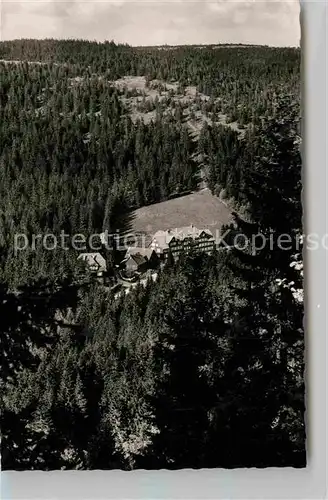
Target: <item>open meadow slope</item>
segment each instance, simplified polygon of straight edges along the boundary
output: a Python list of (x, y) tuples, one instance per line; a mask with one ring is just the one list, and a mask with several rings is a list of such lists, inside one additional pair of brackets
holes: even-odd
[(140, 208), (133, 213), (132, 222), (132, 227), (134, 232), (152, 234), (159, 230), (164, 230), (192, 225), (200, 229), (209, 229), (218, 240), (222, 225), (229, 224), (232, 220), (231, 212), (227, 206), (218, 198), (212, 195), (208, 188), (182, 197)]

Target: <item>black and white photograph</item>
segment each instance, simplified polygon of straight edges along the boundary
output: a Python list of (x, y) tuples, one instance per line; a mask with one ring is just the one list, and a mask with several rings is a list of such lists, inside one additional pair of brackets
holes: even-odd
[(300, 6), (298, 0), (128, 1), (3, 1), (1, 6), (0, 67), (0, 299), (1, 367), (1, 470), (8, 471), (172, 470), (306, 467), (303, 253), (328, 243), (304, 232), (302, 200), (302, 142)]

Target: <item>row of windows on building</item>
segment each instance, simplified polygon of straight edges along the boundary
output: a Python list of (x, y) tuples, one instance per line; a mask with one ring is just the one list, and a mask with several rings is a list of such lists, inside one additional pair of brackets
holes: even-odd
[(168, 256), (166, 255), (171, 251), (174, 256), (176, 256), (183, 252), (187, 252), (191, 250), (195, 251), (204, 252), (209, 252), (213, 251), (215, 245), (214, 241), (208, 241), (208, 242), (193, 244), (195, 245), (173, 245), (169, 247), (170, 248), (164, 250), (164, 255)]

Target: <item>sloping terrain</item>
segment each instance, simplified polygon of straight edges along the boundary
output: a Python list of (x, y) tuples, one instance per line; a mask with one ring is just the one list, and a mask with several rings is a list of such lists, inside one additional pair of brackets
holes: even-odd
[(227, 206), (218, 198), (212, 195), (208, 189), (204, 190), (171, 200), (138, 209), (133, 214), (131, 225), (132, 230), (137, 233), (147, 233), (151, 235), (160, 230), (165, 230), (184, 226), (188, 226), (192, 224), (199, 229), (209, 229), (218, 241), (221, 229), (223, 224), (229, 224), (232, 220), (231, 212)]
[(205, 123), (211, 125), (213, 124), (226, 126), (237, 132), (242, 136), (245, 134), (245, 129), (239, 126), (237, 122), (229, 122), (225, 113), (208, 111), (206, 104), (211, 102), (212, 106), (221, 102), (221, 98), (212, 99), (207, 95), (198, 91), (196, 86), (187, 86), (184, 88), (180, 88), (179, 82), (166, 82), (158, 80), (152, 80), (148, 82), (144, 76), (134, 76), (128, 75), (111, 83), (124, 93), (120, 98), (129, 111), (132, 120), (135, 122), (139, 119), (146, 123), (148, 123), (155, 120), (159, 110), (161, 110), (163, 116), (174, 115), (180, 110), (183, 115), (185, 123), (198, 138), (201, 130)]

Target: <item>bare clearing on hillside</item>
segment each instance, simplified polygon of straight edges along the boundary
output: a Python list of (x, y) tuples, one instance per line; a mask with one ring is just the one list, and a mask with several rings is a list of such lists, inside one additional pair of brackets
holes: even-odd
[[(235, 131), (242, 137), (245, 133), (245, 129), (242, 129), (237, 122), (228, 123), (227, 114), (206, 112), (205, 105), (211, 101), (211, 97), (198, 91), (196, 86), (188, 86), (181, 90), (178, 82), (168, 82), (157, 80), (152, 80), (148, 82), (144, 76), (135, 76), (129, 75), (110, 83), (124, 93), (120, 98), (123, 103), (126, 107), (133, 122), (141, 120), (146, 124), (156, 120), (159, 108), (161, 107), (163, 117), (175, 114), (177, 107), (181, 107), (186, 125), (194, 135), (196, 141), (205, 123), (212, 125), (222, 125), (230, 128)], [(212, 100), (214, 104), (222, 101), (219, 97)]]
[(228, 224), (232, 222), (232, 217), (230, 209), (218, 198), (212, 195), (208, 189), (207, 189), (185, 196), (138, 209), (133, 213), (131, 225), (132, 229), (135, 233), (145, 233), (152, 235), (159, 230), (164, 230), (192, 225), (200, 229), (209, 229), (213, 235), (218, 240), (220, 233), (223, 224)]
[[(163, 104), (163, 116), (174, 115), (176, 106), (181, 104), (186, 124), (193, 134), (195, 140), (198, 140), (199, 135), (205, 123), (212, 125), (221, 125), (230, 128), (236, 132), (242, 137), (245, 135), (245, 129), (241, 128), (237, 122), (228, 122), (227, 114), (221, 113), (206, 113), (202, 107), (202, 103), (210, 102), (211, 98), (209, 96), (197, 91), (196, 86), (186, 86), (182, 94), (179, 88), (179, 82), (166, 82), (158, 80), (152, 80), (148, 82), (145, 76), (128, 75), (115, 81), (108, 81), (108, 83), (123, 92), (125, 91), (129, 94), (120, 96), (121, 101), (126, 107), (133, 122), (142, 120), (146, 125), (156, 120), (157, 114), (157, 110), (153, 109), (146, 110), (142, 109), (147, 105), (154, 108), (156, 102)], [(68, 66), (64, 63), (11, 60), (0, 59), (0, 63), (11, 64), (47, 65), (51, 64), (55, 66)], [(72, 86), (84, 84), (87, 78), (81, 76), (77, 76), (69, 79)], [(213, 46), (213, 49), (224, 48), (243, 48), (248, 46), (239, 45), (223, 46)], [(212, 103), (220, 102), (221, 98), (215, 98)], [(40, 109), (38, 113), (42, 114), (45, 111)], [(102, 75), (97, 78), (103, 79)], [(131, 96), (131, 92), (136, 94)]]

